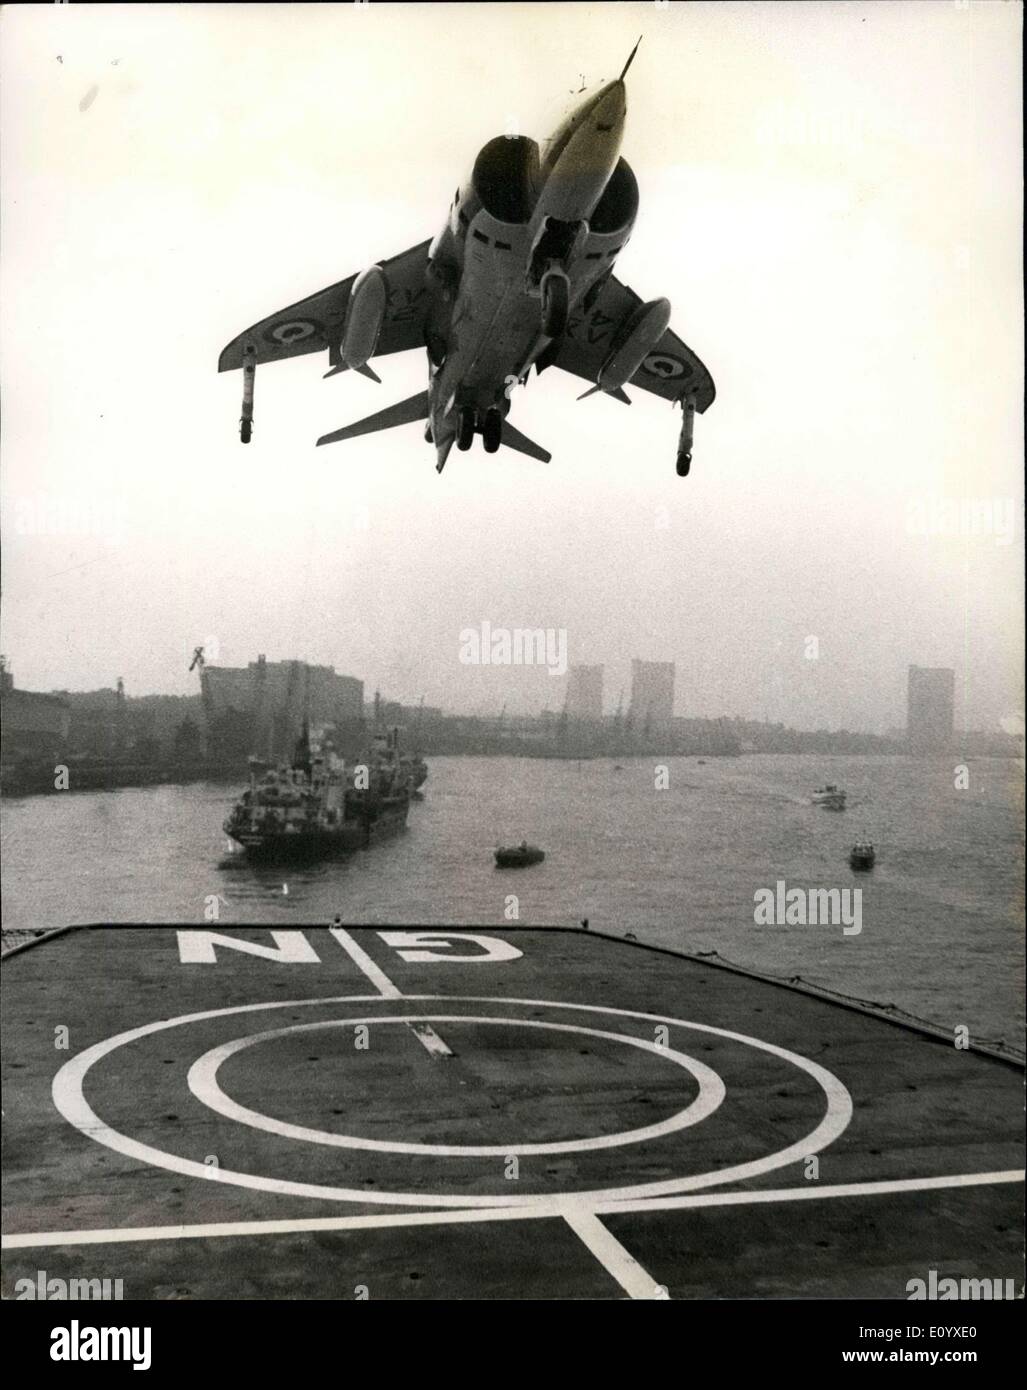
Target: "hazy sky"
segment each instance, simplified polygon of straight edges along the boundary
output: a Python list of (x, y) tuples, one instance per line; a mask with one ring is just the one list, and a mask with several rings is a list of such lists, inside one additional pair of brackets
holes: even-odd
[[(606, 664), (606, 706), (615, 707), (633, 656), (676, 661), (678, 714), (732, 714), (877, 731), (903, 723), (907, 664), (955, 666), (959, 721), (988, 728), (1022, 708), (1021, 7), (1009, 3), (723, 4), (9, 6), (1, 12), (3, 648), (23, 688), (92, 688), (124, 676), (129, 693), (198, 691), (188, 658), (206, 640), (225, 664), (296, 656), (356, 675), (394, 697), (483, 713), (561, 705), (564, 682), (537, 668), (477, 668), (459, 662), (459, 631), (481, 625), (565, 629), (570, 660)], [(249, 323), (434, 234), (481, 143), (506, 129), (544, 137), (580, 83), (615, 76), (639, 32), (623, 150), (641, 185), (640, 219), (616, 273), (644, 298), (669, 297), (675, 328), (712, 369), (719, 399), (697, 423), (692, 477), (673, 476), (679, 412), (638, 390), (631, 409), (604, 397), (575, 402), (583, 384), (552, 369), (514, 396), (513, 422), (554, 453), (548, 467), (516, 454), (453, 453), (441, 478), (419, 426), (315, 450), (317, 436), (424, 388), (423, 353), (381, 359), (382, 387), (348, 373), (323, 382), (327, 362), (313, 354), (257, 371), (254, 443), (238, 443), (240, 373), (217, 375), (218, 351)], [(972, 533), (960, 534), (958, 506), (979, 503)]]

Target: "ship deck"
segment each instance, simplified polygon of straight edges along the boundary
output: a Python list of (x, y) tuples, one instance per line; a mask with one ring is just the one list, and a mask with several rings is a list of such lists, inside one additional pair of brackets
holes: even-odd
[(11, 955), (3, 967), (4, 1179), (3, 1296), (25, 1277), (122, 1278), (125, 1298), (908, 1298), (907, 1281), (930, 1277), (1023, 1279), (1023, 1072), (1018, 1066), (826, 999), (680, 955), (575, 929), (299, 928), (80, 928)]

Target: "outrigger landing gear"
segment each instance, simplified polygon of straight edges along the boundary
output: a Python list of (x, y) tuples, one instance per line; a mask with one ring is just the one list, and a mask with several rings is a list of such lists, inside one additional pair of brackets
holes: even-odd
[(689, 395), (682, 399), (683, 418), (678, 447), (676, 470), (679, 477), (687, 476), (691, 467), (692, 453), (693, 433), (695, 410), (695, 401), (693, 396)]
[(242, 443), (249, 444), (252, 435), (253, 401), (255, 380), (256, 350), (252, 344), (246, 344), (243, 353), (243, 392), (240, 425), (240, 438)]
[(456, 440), (458, 450), (467, 451), (471, 446), (475, 432), (476, 423), (474, 409), (469, 406), (464, 406), (459, 410)]
[(503, 416), (501, 410), (497, 407), (492, 407), (486, 412), (482, 432), (483, 444), (485, 452), (490, 454), (495, 453), (499, 449), (502, 437)]

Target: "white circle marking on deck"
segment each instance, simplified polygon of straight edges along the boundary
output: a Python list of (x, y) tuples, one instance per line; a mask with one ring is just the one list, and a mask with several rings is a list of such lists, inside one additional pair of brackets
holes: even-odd
[[(239, 1038), (209, 1050), (194, 1063), (186, 1077), (190, 1090), (204, 1105), (227, 1118), (281, 1137), (330, 1146), (386, 1152), (454, 1157), (555, 1154), (604, 1149), (645, 1142), (686, 1128), (707, 1118), (720, 1106), (726, 1093), (723, 1081), (712, 1069), (682, 1053), (635, 1036), (564, 1024), (493, 1016), (412, 1014), (362, 1017), (294, 1025)], [(251, 1046), (294, 1034), (332, 1028), (412, 1022), (490, 1024), (551, 1030), (624, 1043), (675, 1063), (690, 1073), (699, 1085), (699, 1093), (687, 1106), (660, 1122), (629, 1131), (565, 1141), (479, 1145), (432, 1144), (368, 1139), (305, 1127), (269, 1117), (239, 1104), (222, 1090), (216, 1074), (224, 1061)]]
[(177, 1174), (259, 1191), (333, 1201), (353, 1201), (361, 1204), (460, 1209), (538, 1206), (552, 1213), (561, 1203), (602, 1202), (667, 1196), (750, 1179), (805, 1159), (829, 1146), (845, 1131), (852, 1117), (852, 1099), (841, 1081), (819, 1064), (781, 1047), (729, 1030), (666, 1016), (603, 1006), (533, 999), (432, 995), (404, 995), (404, 1003), (451, 1003), (550, 1008), (665, 1024), (741, 1043), (785, 1060), (813, 1078), (828, 1098), (825, 1114), (809, 1134), (778, 1152), (729, 1167), (683, 1177), (618, 1187), (579, 1190), (562, 1193), (494, 1196), (385, 1192), (300, 1182), (218, 1168), (152, 1147), (115, 1130), (97, 1116), (85, 1098), (82, 1083), (93, 1065), (116, 1050), (155, 1033), (201, 1021), (278, 1009), (375, 1002), (396, 1004), (396, 1000), (364, 995), (265, 1002), (199, 1012), (140, 1026), (91, 1046), (64, 1064), (53, 1079), (52, 1094), (56, 1110), (84, 1135), (124, 1156)]

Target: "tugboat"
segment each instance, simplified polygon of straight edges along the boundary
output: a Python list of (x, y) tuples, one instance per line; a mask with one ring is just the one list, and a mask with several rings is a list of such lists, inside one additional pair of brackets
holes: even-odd
[(496, 865), (500, 868), (512, 868), (527, 867), (544, 861), (545, 853), (537, 847), (528, 845), (527, 841), (522, 841), (521, 845), (516, 847), (501, 847), (496, 849), (495, 854)]
[(815, 790), (812, 796), (812, 802), (816, 805), (821, 805), (830, 810), (843, 811), (846, 807), (846, 791), (833, 784), (828, 784)]
[(867, 840), (859, 840), (851, 849), (849, 858), (850, 866), (854, 871), (870, 871), (875, 865), (876, 854), (873, 844)]
[(251, 758), (250, 784), (224, 823), (224, 831), (237, 842), (251, 859), (264, 862), (307, 861), (368, 846), (372, 841), (405, 825), (410, 799), (410, 781), (398, 752), (398, 729), (376, 736), (368, 760), (349, 769), (332, 751), (312, 752), (308, 725), (305, 721), (290, 765), (271, 769)]

